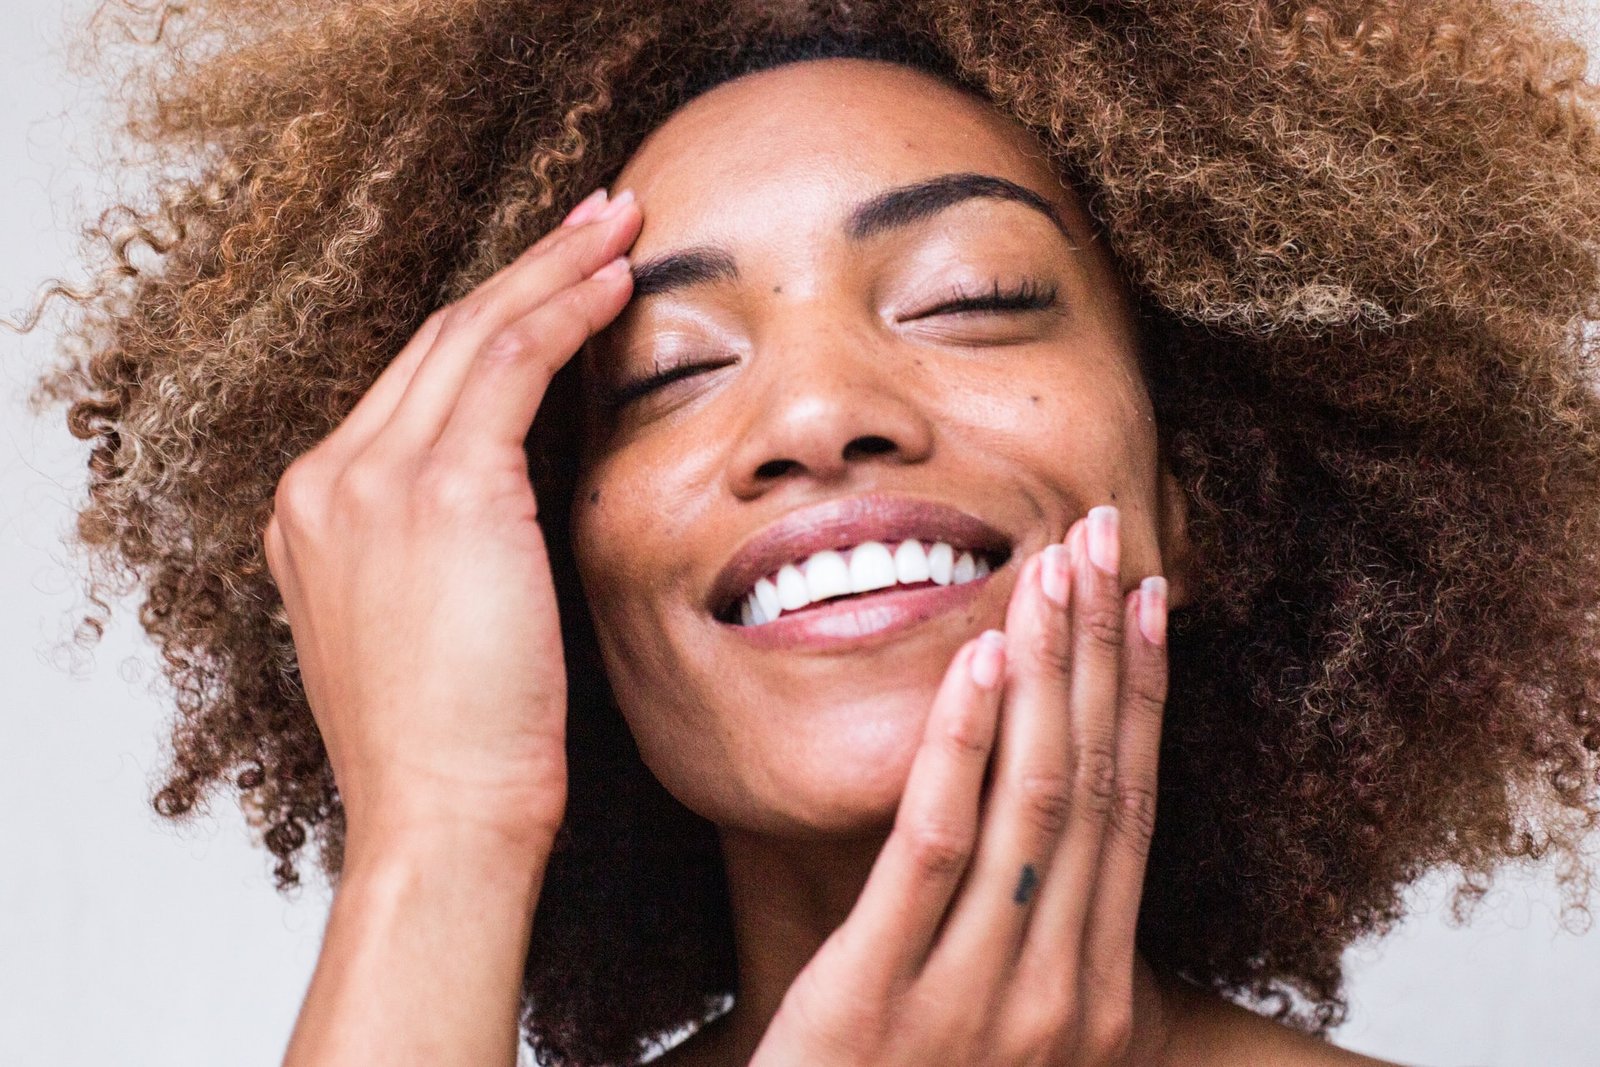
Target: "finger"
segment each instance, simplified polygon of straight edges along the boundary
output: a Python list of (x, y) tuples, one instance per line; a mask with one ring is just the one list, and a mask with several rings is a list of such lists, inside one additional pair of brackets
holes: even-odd
[(448, 422), (482, 346), (511, 322), (524, 316), (560, 292), (580, 282), (622, 253), (637, 235), (642, 219), (629, 191), (624, 191), (589, 221), (557, 234), (539, 254), (524, 254), (503, 273), (456, 304), (441, 326), (437, 339), (423, 359), (382, 431), (401, 452), (419, 450), (435, 443)]
[(435, 446), (437, 453), (461, 455), (490, 446), (520, 446), (525, 439), (554, 373), (582, 346), (583, 342), (616, 317), (632, 294), (632, 278), (626, 258), (620, 256), (583, 281), (568, 288), (504, 328), (485, 343), (448, 421)]
[(977, 834), (979, 796), (993, 743), (1005, 663), (1006, 638), (1000, 631), (989, 630), (964, 645), (953, 658), (934, 701), (890, 833), (851, 912), (836, 934), (840, 948), (870, 990), (882, 991), (915, 976), (923, 966), (954, 889), (966, 869)]
[[(325, 453), (340, 461), (335, 465), (342, 466), (362, 450), (388, 420), (422, 358), (435, 341), (448, 309), (440, 309), (430, 315), (401, 350), (372, 383), (352, 410), (324, 442)], [(605, 202), (607, 191), (601, 188), (595, 190), (570, 211), (560, 227), (570, 228), (589, 220)]]
[(1113, 506), (1096, 507), (1072, 529), (1068, 539), (1074, 574), (1072, 629), (1073, 674), (1070, 701), (1073, 748), (1071, 811), (1062, 844), (1047, 873), (1019, 968), (1019, 981), (1077, 982), (1083, 947), (1083, 930), (1100, 876), (1100, 854), (1117, 782), (1117, 738), (1123, 650), (1123, 608), (1119, 573), (1118, 512)]
[(1054, 543), (1028, 560), (1022, 569), (1008, 609), (1006, 629), (1012, 649), (1004, 692), (994, 774), (971, 876), (963, 886), (948, 928), (935, 951), (935, 969), (980, 983), (996, 983), (1014, 966), (1048, 863), (1065, 824), (1070, 780), (1070, 740), (1067, 712), (1070, 665), (1068, 607), (1070, 601), (1063, 547)]
[(366, 447), (387, 421), (425, 354), (434, 343), (447, 312), (441, 309), (431, 315), (378, 376), (345, 418), (320, 446), (336, 467), (343, 467)]
[(602, 186), (593, 191), (571, 210), (561, 223), (561, 227), (572, 227), (590, 220), (604, 205), (608, 196), (608, 191)]
[(1084, 953), (1086, 974), (1131, 998), (1137, 922), (1156, 810), (1160, 738), (1168, 681), (1166, 640), (1167, 582), (1162, 576), (1149, 576), (1126, 598), (1124, 680), (1117, 743), (1117, 784), (1101, 861), (1101, 874), (1090, 910)]

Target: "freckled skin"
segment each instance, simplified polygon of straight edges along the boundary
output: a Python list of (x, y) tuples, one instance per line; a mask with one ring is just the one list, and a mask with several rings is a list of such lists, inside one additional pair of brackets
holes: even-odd
[[(936, 687), (958, 646), (987, 627), (1001, 627), (1021, 561), (1063, 535), (1093, 505), (1115, 501), (1122, 510), (1124, 592), (1149, 574), (1167, 574), (1174, 608), (1187, 601), (1182, 495), (1157, 453), (1152, 412), (1138, 369), (1126, 295), (1074, 195), (1053, 176), (1030, 133), (980, 102), (917, 71), (862, 59), (796, 63), (724, 83), (689, 103), (651, 134), (610, 186), (635, 191), (644, 216), (632, 261), (715, 241), (733, 252), (741, 276), (634, 302), (579, 355), (585, 382), (618, 384), (650, 374), (653, 362), (735, 361), (672, 383), (610, 416), (591, 405), (580, 475), (572, 539), (606, 668), (645, 763), (681, 802), (716, 824), (722, 834), (738, 930), (779, 922), (791, 939), (760, 938), (766, 959), (742, 959), (740, 1012), (767, 1010), (853, 901), (892, 821)], [(713, 620), (704, 607), (709, 588), (737, 545), (799, 507), (873, 491), (926, 497), (970, 512), (1014, 538), (1013, 553), (969, 611), (948, 612), (873, 650), (825, 654), (751, 649)], [(841, 225), (852, 205), (889, 187), (956, 171), (1008, 178), (1048, 199), (1075, 238), (1071, 243), (1038, 211), (1000, 199), (966, 200), (914, 225), (851, 242)], [(912, 318), (948, 299), (953, 285), (979, 294), (1028, 279), (1059, 286), (1056, 309)]]
[[(1124, 589), (1157, 572), (1182, 585), (1162, 556), (1176, 535), (1181, 496), (1158, 464), (1149, 401), (1139, 378), (1125, 298), (1073, 195), (1051, 175), (1028, 132), (979, 102), (918, 72), (872, 61), (832, 60), (786, 66), (727, 83), (692, 101), (650, 136), (611, 185), (636, 191), (644, 218), (633, 261), (715, 239), (732, 247), (743, 280), (699, 286), (632, 305), (584, 353), (587, 377), (642, 377), (654, 356), (737, 357), (739, 364), (669, 384), (588, 433), (579, 493), (604, 489), (604, 505), (578, 511), (573, 530), (579, 567), (618, 698), (650, 767), (682, 802), (714, 821), (774, 834), (857, 833), (887, 826), (936, 685), (957, 646), (986, 626), (1000, 626), (1018, 565), (1096, 504), (1116, 499), (1123, 510)], [(958, 612), (881, 649), (841, 657), (751, 651), (721, 632), (703, 609), (706, 591), (737, 545), (797, 507), (872, 490), (927, 496), (971, 512), (1018, 540), (1011, 564), (996, 574), (970, 622)], [(912, 227), (852, 244), (839, 223), (854, 202), (891, 185), (959, 170), (1007, 177), (1047, 197), (1077, 237), (1077, 251), (1040, 214), (1005, 200), (970, 200)], [(881, 322), (935, 305), (957, 281), (979, 291), (1028, 277), (1057, 283), (1064, 312), (988, 316), (984, 326)], [(893, 451), (844, 455), (852, 440), (885, 437)], [(779, 477), (759, 469), (782, 459), (791, 464)], [(960, 346), (969, 335), (1006, 343)]]

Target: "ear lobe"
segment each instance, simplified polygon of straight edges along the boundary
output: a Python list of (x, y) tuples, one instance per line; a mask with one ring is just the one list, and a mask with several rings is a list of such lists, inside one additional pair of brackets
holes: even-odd
[(1157, 491), (1160, 519), (1158, 532), (1160, 553), (1165, 576), (1168, 581), (1168, 611), (1188, 605), (1193, 595), (1194, 548), (1188, 534), (1188, 497), (1163, 459), (1158, 464), (1159, 470)]

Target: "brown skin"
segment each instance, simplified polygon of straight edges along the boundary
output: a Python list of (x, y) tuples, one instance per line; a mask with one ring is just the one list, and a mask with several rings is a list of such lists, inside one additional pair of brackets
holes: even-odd
[[(62, 314), (60, 363), (37, 386), (91, 451), (74, 541), (89, 566), (78, 643), (91, 644), (130, 591), (173, 696), (171, 759), (151, 800), (159, 814), (181, 822), (209, 800), (238, 799), (287, 891), (310, 862), (337, 882), (375, 975), (393, 976), (396, 934), (497, 952), (526, 920), (525, 870), (488, 871), (507, 915), (489, 915), (487, 886), (431, 844), (407, 859), (443, 911), (362, 908), (361, 801), (336, 788), (333, 760), (349, 735), (323, 737), (311, 705), (321, 656), (298, 657), (285, 591), (263, 557), (262, 534), (284, 466), (330, 435), (440, 305), (464, 299), (532, 246), (596, 186), (609, 186), (643, 139), (735, 54), (756, 60), (775, 32), (866, 34), (848, 53), (876, 55), (878, 34), (915, 36), (942, 58), (916, 61), (974, 90), (1034, 133), (1094, 219), (1135, 295), (1163, 455), (1184, 492), (1195, 563), (1190, 605), (1172, 616), (1158, 820), (1137, 941), (1156, 969), (1256, 1003), (1297, 1028), (1324, 1032), (1347, 1016), (1340, 961), (1349, 943), (1379, 935), (1402, 913), (1405, 885), (1440, 864), (1463, 872), (1456, 904), (1468, 910), (1504, 860), (1546, 858), (1581, 904), (1599, 739), (1595, 560), (1600, 540), (1600, 401), (1590, 389), (1594, 359), (1567, 327), (1600, 297), (1600, 152), (1584, 50), (1533, 6), (1492, 0), (1075, 6), (1025, 0), (821, 0), (811, 4), (489, 0), (462, 5), (345, 0), (305, 8), (222, 0), (131, 12), (100, 57), (129, 111), (133, 169), (157, 158), (181, 165), (129, 183), (152, 191), (85, 226), (86, 270), (39, 301)], [(639, 759), (590, 645), (565, 522), (576, 449), (564, 433), (529, 448), (567, 636), (570, 788), (560, 847), (543, 876), (524, 978), (522, 1030), (542, 1054), (588, 1064), (625, 1062), (642, 1038), (694, 1022), (735, 982), (734, 933), (715, 827), (672, 802)], [(438, 1016), (396, 1005), (393, 1042)], [(577, 405), (553, 393), (539, 408), (560, 428)], [(514, 644), (539, 619), (502, 624)], [(359, 979), (351, 1002), (375, 1003)]]
[[(751, 1063), (801, 972), (853, 912), (892, 828), (941, 681), (956, 650), (985, 627), (1006, 627), (1015, 649), (1018, 572), (1095, 504), (1116, 502), (1122, 518), (1121, 593), (1150, 573), (1169, 576), (1174, 606), (1188, 600), (1183, 497), (1160, 458), (1125, 293), (1074, 195), (1055, 178), (1028, 132), (979, 101), (914, 70), (854, 59), (796, 64), (734, 80), (696, 98), (650, 135), (613, 183), (636, 193), (645, 218), (631, 262), (714, 242), (731, 252), (740, 276), (637, 299), (585, 351), (587, 376), (604, 388), (686, 360), (737, 360), (673, 382), (613, 412), (592, 403), (572, 533), (580, 572), (619, 704), (649, 768), (682, 803), (717, 826), (727, 864), (739, 957), (739, 994), (731, 1011), (661, 1060), (672, 1067)], [(867, 492), (900, 493), (952, 503), (1008, 533), (1015, 549), (970, 612), (948, 612), (892, 640), (838, 655), (753, 649), (706, 612), (707, 593), (733, 548), (796, 507)], [(1182, 1062), (1239, 1062), (1268, 1050), (1278, 1063), (1371, 1063), (1155, 977), (1138, 961), (1132, 1042), (1115, 1051), (1049, 1049), (1050, 1063), (1165, 1063), (1169, 1047), (1186, 1051)], [(914, 224), (855, 241), (842, 232), (850, 207), (886, 188), (949, 173), (979, 173), (1011, 180), (1049, 200), (1069, 234), (1028, 206), (998, 199), (969, 199)], [(1024, 279), (1058, 287), (1055, 308), (924, 316), (955, 288), (970, 294)], [(997, 1002), (970, 959), (939, 972), (946, 1002), (1016, 1013), (1023, 994)], [(1138, 879), (1097, 901), (1091, 924), (1137, 906)], [(1008, 943), (997, 926), (978, 956), (1000, 954)], [(976, 878), (960, 899), (965, 904), (998, 886)], [(875, 930), (877, 953), (894, 955), (893, 930)], [(1084, 1022), (1109, 997), (1090, 987)], [(893, 446), (859, 451), (850, 445), (872, 435)], [(857, 996), (844, 968), (834, 997)], [(1018, 982), (1036, 992), (1050, 964)], [(902, 1033), (910, 1012), (881, 1016)], [(891, 1062), (880, 1048), (858, 1062)], [(1048, 957), (1072, 975), (1078, 961)]]

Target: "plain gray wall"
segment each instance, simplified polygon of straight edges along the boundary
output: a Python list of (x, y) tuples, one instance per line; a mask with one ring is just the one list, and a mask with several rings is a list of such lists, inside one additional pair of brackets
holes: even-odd
[[(316, 882), (287, 902), (271, 890), (267, 854), (248, 843), (243, 819), (229, 801), (185, 830), (158, 819), (147, 803), (163, 758), (167, 712), (152, 651), (125, 606), (94, 653), (62, 656), (56, 649), (81, 604), (76, 565), (61, 545), (82, 485), (83, 453), (55, 416), (36, 425), (25, 413), (20, 397), (48, 354), (49, 338), (0, 335), (0, 747), (0, 1063), (10, 1065), (195, 1067), (277, 1065), (315, 961), (328, 899), (328, 887)], [(1339, 1044), (1413, 1064), (1584, 1067), (1600, 1064), (1600, 932), (1578, 937), (1557, 928), (1558, 899), (1546, 873), (1508, 873), (1468, 928), (1452, 929), (1443, 918), (1444, 883), (1436, 879), (1415, 887), (1413, 917), (1383, 942), (1351, 950), (1353, 1019), (1335, 1036)], [(78, 222), (94, 208), (105, 177), (92, 162), (103, 108), (94, 89), (67, 76), (62, 45), (68, 28), (81, 25), (97, 0), (7, 0), (0, 49), (0, 98), (10, 102), (0, 117), (0, 312), (14, 316), (46, 276), (81, 277), (73, 258)]]

